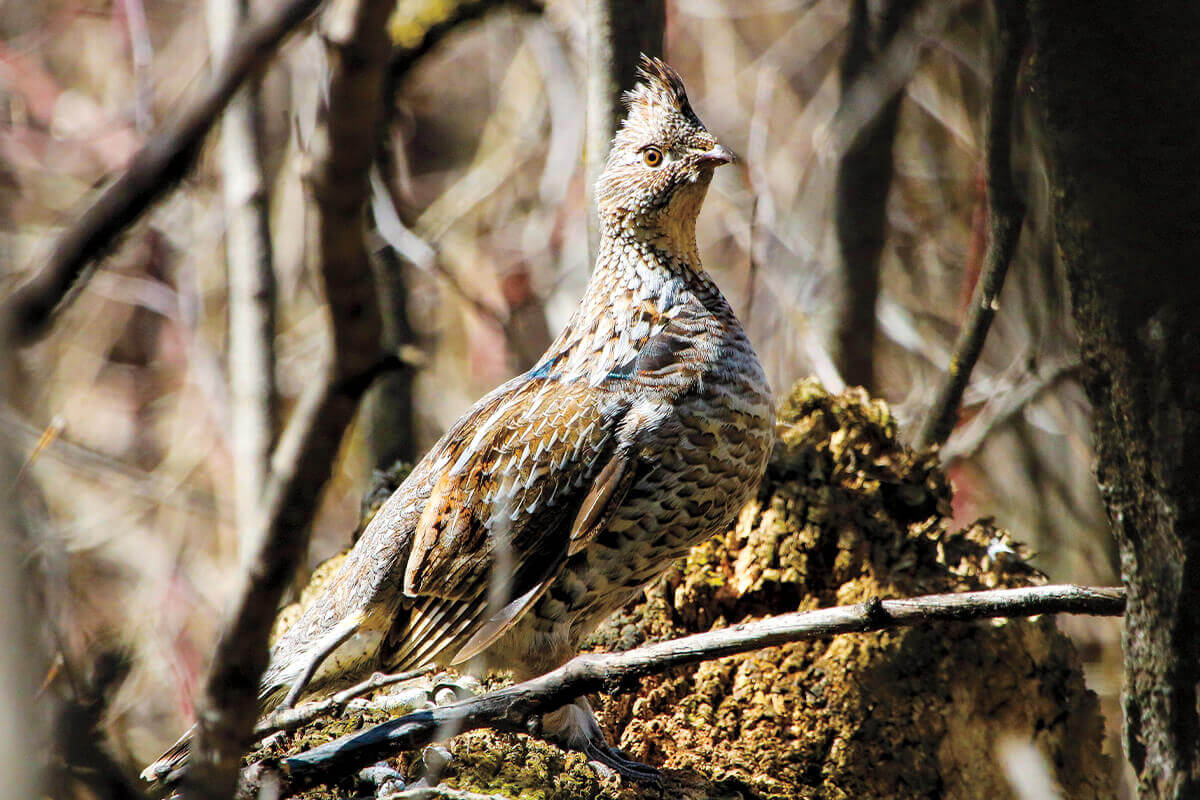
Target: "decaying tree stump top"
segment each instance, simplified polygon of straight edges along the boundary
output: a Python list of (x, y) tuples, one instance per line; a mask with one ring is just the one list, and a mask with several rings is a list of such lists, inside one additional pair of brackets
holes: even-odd
[[(1110, 760), (1102, 754), (1103, 726), (1096, 697), (1086, 689), (1074, 648), (1050, 618), (939, 624), (793, 644), (682, 668), (592, 701), (607, 732), (631, 757), (665, 769), (664, 798), (1011, 798), (996, 749), (1007, 737), (1037, 746), (1068, 798), (1111, 798)], [(902, 447), (888, 407), (857, 390), (830, 396), (814, 380), (798, 383), (779, 410), (780, 440), (760, 492), (730, 532), (698, 547), (639, 600), (608, 621), (591, 640), (596, 650), (624, 649), (775, 613), (924, 593), (1021, 586), (1043, 581), (1007, 533), (984, 520), (957, 531), (949, 520), (951, 489), (935, 458)], [(565, 799), (659, 797), (659, 792), (599, 779), (581, 756), (520, 736), (478, 730), (453, 739), (447, 785), (499, 796)], [(297, 734), (288, 749), (299, 750), (378, 718), (345, 720)], [(311, 792), (307, 797), (353, 797), (353, 786)]]

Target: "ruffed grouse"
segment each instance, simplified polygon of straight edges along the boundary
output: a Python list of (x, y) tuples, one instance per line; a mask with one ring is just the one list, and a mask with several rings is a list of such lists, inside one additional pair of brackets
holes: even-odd
[[(733, 160), (693, 113), (679, 74), (658, 59), (644, 58), (639, 83), (626, 97), (629, 109), (596, 187), (602, 238), (593, 275), (577, 312), (535, 367), (486, 395), (446, 433), (378, 512), (333, 579), (274, 647), (261, 689), (264, 711), (283, 701), (360, 681), (373, 670), (402, 671), (429, 664), (512, 670), (519, 679), (540, 674), (565, 662), (594, 628), (694, 545), (728, 527), (761, 479), (773, 438), (772, 400), (763, 369), (732, 310), (701, 265), (695, 239), (695, 221), (716, 167)], [(610, 750), (584, 698), (543, 720), (545, 735), (631, 777), (648, 777), (655, 772)], [(167, 775), (187, 750), (185, 740), (144, 773), (151, 778)]]

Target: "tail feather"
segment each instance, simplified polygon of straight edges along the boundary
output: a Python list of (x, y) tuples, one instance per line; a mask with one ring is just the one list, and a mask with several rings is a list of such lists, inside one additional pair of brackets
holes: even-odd
[[(293, 641), (283, 638), (276, 644), (259, 693), (259, 715), (275, 710), (288, 695), (295, 683), (302, 682), (300, 697), (324, 694), (358, 681), (370, 674), (377, 661), (378, 645), (384, 633), (362, 627), (364, 614), (356, 613), (325, 630), (303, 631), (309, 635)], [(179, 782), (185, 772), (195, 729), (194, 724), (179, 740), (141, 773), (141, 779), (151, 783), (169, 787)], [(386, 620), (392, 615), (380, 615)], [(347, 643), (347, 635), (354, 637)]]
[(140, 775), (141, 779), (147, 782), (169, 786), (178, 781), (189, 755), (191, 742), (195, 729), (195, 725), (186, 732), (167, 750), (157, 759), (145, 768)]
[[(399, 591), (371, 586), (365, 592), (353, 551), (317, 598), (309, 603), (300, 617), (273, 646), (269, 665), (263, 677), (259, 695), (259, 715), (268, 713), (278, 706), (299, 682), (298, 699), (321, 695), (355, 683), (367, 677), (380, 663), (380, 645), (399, 614), (401, 598)], [(140, 775), (150, 783), (172, 786), (184, 775), (195, 730), (195, 725)], [(381, 571), (377, 580), (384, 581), (388, 574)]]

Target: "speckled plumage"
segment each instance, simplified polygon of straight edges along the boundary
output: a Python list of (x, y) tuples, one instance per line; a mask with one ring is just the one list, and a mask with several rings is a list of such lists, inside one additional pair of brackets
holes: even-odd
[[(715, 167), (732, 159), (693, 113), (678, 75), (661, 61), (646, 59), (640, 84), (627, 97), (630, 108), (596, 188), (602, 238), (594, 272), (577, 313), (535, 367), (486, 395), (446, 433), (378, 512), (335, 577), (275, 646), (263, 687), (264, 706), (275, 706), (327, 645), (348, 636), (318, 667), (305, 693), (353, 682), (377, 669), (400, 671), (432, 663), (511, 669), (519, 678), (539, 674), (566, 661), (595, 626), (695, 544), (727, 527), (760, 481), (772, 441), (773, 417), (769, 388), (754, 351), (728, 304), (701, 266), (695, 240), (695, 221)], [(658, 166), (649, 165), (648, 147), (659, 153)]]

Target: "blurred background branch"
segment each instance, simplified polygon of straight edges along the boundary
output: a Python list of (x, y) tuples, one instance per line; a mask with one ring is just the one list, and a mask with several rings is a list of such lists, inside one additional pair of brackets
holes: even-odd
[[(624, 114), (622, 92), (632, 89), (636, 81), (636, 71), (642, 54), (654, 57), (662, 57), (666, 22), (666, 0), (586, 0), (587, 72), (587, 134), (585, 146), (586, 182), (588, 198), (607, 158), (610, 142)], [(589, 251), (594, 253), (598, 243), (594, 199), (589, 199)]]
[[(27, 579), (33, 548), (18, 499), (19, 469), (15, 453), (6, 440), (0, 438), (0, 720), (0, 772), (5, 778), (0, 784), (0, 796), (8, 800), (37, 797), (42, 793), (36, 753), (48, 733), (44, 709), (35, 709), (36, 669), (45, 666), (45, 659), (37, 645), (32, 623), (37, 618), (31, 611), (32, 587)], [(4, 402), (16, 374), (9, 345), (4, 336), (7, 321), (0, 317), (0, 402)]]
[[(542, 5), (536, 0), (462, 0), (450, 3), (429, 4), (434, 14), (412, 13), (410, 18), (394, 24), (400, 29), (399, 42), (392, 48), (382, 104), (384, 117), (379, 126), (378, 167), (371, 172), (371, 224), (382, 241), (371, 261), (379, 291), (385, 350), (397, 355), (414, 352), (419, 343), (409, 313), (410, 294), (406, 272), (412, 269), (438, 270), (449, 284), (465, 298), (471, 298), (439, 260), (436, 251), (411, 231), (416, 221), (395, 181), (399, 164), (406, 162), (391, 134), (394, 127), (399, 93), (411, 70), (453, 32), (496, 9), (510, 7), (519, 12), (541, 13)], [(415, 370), (394, 370), (380, 377), (366, 398), (366, 437), (372, 468), (383, 474), (399, 462), (413, 462), (420, 454), (417, 449)], [(477, 300), (477, 308), (503, 324), (503, 317)], [(401, 7), (399, 14), (410, 13), (408, 8)]]
[(984, 263), (951, 357), (946, 378), (916, 439), (918, 449), (945, 444), (958, 418), (963, 394), (986, 341), (1006, 275), (1015, 253), (1025, 216), (1025, 205), (1012, 178), (1013, 113), (1018, 75), (1029, 37), (1029, 22), (1025, 2), (996, 2), (997, 30), (995, 65), (989, 99), (986, 142), (987, 247)]
[[(243, 558), (254, 552), (255, 516), (259, 513), (277, 430), (278, 399), (275, 378), (275, 312), (276, 292), (269, 212), (268, 178), (263, 161), (263, 125), (261, 103), (261, 75), (251, 75), (229, 103), (222, 117), (220, 135), (221, 169), (225, 216), (225, 237), (229, 292), (229, 346), (228, 369), (232, 407), (232, 450), (235, 479), (235, 507)], [(237, 34), (250, 20), (249, 0), (207, 0), (209, 38), (215, 71), (221, 70)]]
[(10, 341), (24, 346), (44, 335), (53, 318), (86, 280), (98, 259), (112, 247), (118, 237), (190, 169), (204, 139), (244, 81), (269, 61), (282, 41), (313, 12), (321, 0), (285, 0), (232, 44), (224, 64), (204, 92), (186, 105), (176, 119), (145, 144), (118, 178), (106, 187), (65, 231), (59, 233), (45, 262), (32, 278), (6, 298), (3, 318), (11, 325)]
[[(840, 255), (838, 270), (841, 294), (833, 341), (834, 363), (845, 383), (874, 389), (874, 361), (876, 326), (876, 305), (879, 289), (880, 258), (886, 233), (886, 210), (892, 176), (893, 148), (903, 88), (899, 86), (841, 154), (838, 169), (834, 218)], [(867, 0), (852, 0), (849, 25), (840, 71), (841, 94), (840, 107), (844, 109), (857, 80), (895, 37), (915, 9), (916, 0), (888, 0), (874, 20)]]

